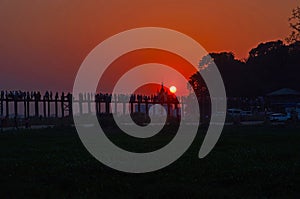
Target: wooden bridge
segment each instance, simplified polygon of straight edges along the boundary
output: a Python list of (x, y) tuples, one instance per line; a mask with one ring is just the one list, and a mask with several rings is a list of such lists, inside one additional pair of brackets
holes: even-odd
[(131, 113), (138, 112), (144, 112), (149, 115), (149, 107), (156, 104), (160, 104), (166, 107), (166, 114), (180, 117), (180, 112), (183, 114), (184, 110), (185, 97), (179, 97), (179, 101), (175, 96), (170, 95), (163, 97), (155, 95), (148, 96), (142, 95), (132, 95), (116, 94), (113, 96), (110, 94), (106, 94), (98, 93), (100, 94), (83, 93), (76, 97), (69, 93), (65, 94), (64, 92), (60, 93), (56, 92), (53, 96), (52, 92), (47, 92), (42, 96), (40, 92), (1, 91), (0, 100), (0, 113), (1, 117), (6, 117), (8, 118), (13, 116), (16, 118), (22, 115), (24, 118), (35, 117), (41, 117), (48, 118), (53, 117), (57, 118), (61, 117), (72, 116), (72, 106), (78, 103), (78, 114), (81, 115), (86, 113), (107, 114), (114, 112), (117, 113), (119, 107), (122, 106), (120, 114), (126, 114), (126, 106), (130, 114)]

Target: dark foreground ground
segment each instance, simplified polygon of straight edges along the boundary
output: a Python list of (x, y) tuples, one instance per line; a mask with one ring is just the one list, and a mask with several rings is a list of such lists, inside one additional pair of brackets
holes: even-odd
[[(198, 159), (197, 154), (203, 138), (202, 130), (190, 149), (178, 160), (171, 165), (159, 171), (143, 174), (129, 174), (116, 171), (105, 166), (93, 158), (85, 149), (77, 135), (74, 128), (60, 128), (37, 130), (26, 130), (0, 133), (0, 198), (10, 197), (59, 198), (92, 198), (96, 197), (107, 198), (300, 198), (300, 129), (293, 127), (269, 127), (259, 126), (257, 127), (226, 127), (219, 141), (213, 151), (205, 159)], [(151, 140), (153, 145), (161, 145), (173, 136), (167, 133), (156, 140)], [(112, 135), (112, 139), (126, 146), (129, 142), (123, 137), (116, 133)], [(140, 148), (144, 144), (145, 148), (150, 147), (150, 143), (141, 143)]]

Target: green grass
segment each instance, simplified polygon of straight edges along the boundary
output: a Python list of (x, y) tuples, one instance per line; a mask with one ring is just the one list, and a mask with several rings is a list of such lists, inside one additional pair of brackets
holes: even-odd
[[(78, 198), (91, 198), (95, 197), (112, 198), (299, 198), (300, 194), (300, 129), (288, 127), (269, 127), (260, 126), (256, 127), (226, 127), (218, 143), (211, 153), (203, 159), (198, 159), (197, 155), (205, 132), (201, 129), (191, 148), (178, 160), (166, 168), (155, 172), (143, 174), (130, 174), (116, 171), (105, 166), (93, 158), (85, 149), (73, 128), (60, 128), (37, 130), (24, 130), (16, 132), (8, 132), (0, 134), (0, 197), (23, 197)], [(136, 150), (142, 149), (142, 145), (149, 150), (153, 146), (162, 146), (172, 138), (172, 133), (167, 133), (147, 142), (142, 142), (138, 145)], [(114, 132), (110, 138), (125, 148), (132, 146), (126, 137)]]

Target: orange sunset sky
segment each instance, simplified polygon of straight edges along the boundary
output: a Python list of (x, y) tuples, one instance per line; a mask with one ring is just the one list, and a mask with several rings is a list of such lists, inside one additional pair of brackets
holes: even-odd
[[(288, 18), (293, 8), (300, 5), (300, 1), (290, 0), (286, 1), (280, 0), (255, 0), (251, 1), (245, 0), (218, 0), (214, 1), (204, 0), (119, 0), (101, 1), (91, 0), (86, 1), (80, 0), (45, 0), (41, 1), (35, 0), (0, 0), (0, 63), (1, 67), (0, 80), (0, 88), (11, 90), (38, 90), (71, 91), (76, 73), (85, 57), (94, 47), (107, 38), (117, 33), (128, 29), (147, 26), (155, 26), (173, 29), (184, 33), (195, 39), (209, 52), (232, 51), (239, 58), (247, 58), (247, 54), (251, 48), (255, 47), (258, 43), (272, 40), (283, 39), (289, 34)], [(119, 60), (120, 68), (123, 64)]]

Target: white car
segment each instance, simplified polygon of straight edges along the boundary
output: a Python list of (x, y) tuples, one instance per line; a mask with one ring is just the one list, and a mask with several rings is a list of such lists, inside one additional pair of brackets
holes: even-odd
[(247, 117), (252, 116), (253, 116), (253, 113), (250, 111), (241, 111), (240, 115), (241, 113), (241, 116), (249, 116)]
[(280, 113), (274, 113), (269, 116), (270, 121), (273, 121), (284, 122), (290, 119), (290, 116), (286, 114)]
[(227, 112), (228, 115), (231, 116), (240, 116), (242, 111), (241, 109), (228, 109)]

